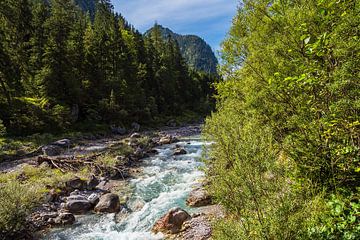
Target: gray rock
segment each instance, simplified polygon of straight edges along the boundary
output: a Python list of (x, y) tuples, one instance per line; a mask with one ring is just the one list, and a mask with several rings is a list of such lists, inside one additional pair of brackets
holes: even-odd
[(60, 213), (60, 215), (59, 216), (55, 218), (54, 223), (58, 225), (72, 225), (75, 221), (75, 216), (71, 213)]
[(182, 237), (182, 239), (187, 240), (195, 240), (193, 239), (200, 240), (206, 240), (211, 238), (212, 232), (211, 224), (209, 220), (204, 216), (200, 215), (200, 216), (195, 217), (184, 223), (184, 229), (187, 229), (183, 232)]
[(65, 205), (65, 209), (69, 211), (70, 213), (77, 214), (84, 214), (88, 212), (92, 207), (90, 202), (86, 199), (87, 200), (72, 200), (68, 201)]
[(76, 195), (71, 195), (65, 198), (67, 202), (72, 201), (86, 201), (87, 199), (87, 197), (83, 195), (78, 194)]
[(97, 212), (102, 213), (116, 213), (120, 211), (120, 203), (119, 196), (115, 194), (111, 193), (109, 193), (102, 196), (101, 197), (98, 204), (96, 206), (94, 210)]
[(98, 204), (100, 197), (100, 195), (96, 193), (94, 193), (90, 195), (87, 199), (93, 206), (96, 206)]
[(60, 155), (63, 151), (63, 149), (61, 147), (53, 145), (49, 145), (42, 147), (42, 149), (43, 155), (50, 156), (56, 156)]

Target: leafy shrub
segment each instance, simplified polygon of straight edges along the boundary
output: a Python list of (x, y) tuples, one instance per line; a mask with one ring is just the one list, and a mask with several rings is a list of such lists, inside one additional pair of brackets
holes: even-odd
[(353, 240), (360, 239), (360, 200), (359, 196), (353, 195), (349, 197), (345, 197), (333, 195), (327, 203), (329, 211), (324, 214), (320, 222), (321, 224), (318, 226), (311, 228), (310, 235), (312, 239), (327, 240), (334, 240), (338, 239), (349, 240)]
[(27, 185), (23, 185), (15, 181), (9, 181), (1, 184), (0, 191), (0, 235), (5, 237), (3, 239), (13, 239), (14, 236), (26, 228), (26, 218), (36, 204), (40, 199), (41, 194), (39, 194), (39, 190), (31, 184)]
[(6, 129), (4, 125), (3, 124), (2, 120), (0, 118), (0, 137), (5, 135), (6, 131)]

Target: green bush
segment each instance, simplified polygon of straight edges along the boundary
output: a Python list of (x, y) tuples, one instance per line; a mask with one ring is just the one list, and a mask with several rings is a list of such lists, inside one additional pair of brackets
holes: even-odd
[(3, 239), (13, 239), (14, 236), (20, 232), (26, 229), (26, 218), (36, 204), (39, 200), (41, 195), (38, 189), (32, 185), (23, 185), (15, 181), (10, 181), (5, 183), (1, 183), (0, 190), (0, 235), (5, 237)]
[[(341, 220), (322, 205), (328, 201), (324, 197), (343, 189), (352, 192), (359, 183), (360, 144), (359, 57), (360, 47), (358, 33), (360, 29), (359, 1), (314, 0), (282, 1), (249, 0), (242, 3), (235, 18), (227, 39), (223, 43), (221, 71), (227, 80), (216, 85), (217, 95), (217, 111), (207, 120), (205, 129), (208, 139), (215, 142), (210, 152), (209, 170), (207, 174), (211, 184), (209, 189), (215, 197), (228, 211), (229, 218), (218, 225), (216, 236), (221, 239), (310, 239), (309, 230), (322, 224), (324, 215), (328, 215), (329, 224), (325, 232), (325, 238), (341, 239), (345, 236), (337, 233), (351, 233), (355, 231), (352, 224), (354, 214), (349, 215), (345, 212), (343, 218), (350, 215), (350, 220)], [(226, 222), (230, 224), (231, 229), (225, 229)]]
[(6, 133), (6, 129), (4, 125), (3, 126), (3, 122), (0, 118), (0, 137), (4, 136)]
[(327, 203), (328, 211), (323, 215), (319, 225), (310, 229), (310, 235), (312, 239), (327, 240), (335, 240), (339, 239), (348, 240), (353, 240), (360, 239), (360, 200), (359, 195), (352, 194), (351, 196), (347, 197), (332, 195), (330, 199)]

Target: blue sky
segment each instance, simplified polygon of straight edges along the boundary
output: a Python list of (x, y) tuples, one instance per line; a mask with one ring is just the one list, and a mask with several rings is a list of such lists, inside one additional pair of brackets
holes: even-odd
[(236, 13), (236, 9), (238, 4), (238, 0), (112, 0), (116, 12), (120, 12), (125, 18), (139, 30), (143, 32), (152, 27), (156, 21), (160, 24), (173, 30), (174, 32), (182, 34), (194, 34), (204, 38), (214, 50), (218, 50), (222, 41), (225, 37), (231, 25), (232, 19)]

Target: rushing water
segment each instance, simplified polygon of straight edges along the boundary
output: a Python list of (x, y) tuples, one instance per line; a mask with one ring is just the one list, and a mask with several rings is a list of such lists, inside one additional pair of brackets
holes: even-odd
[[(150, 232), (151, 228), (155, 222), (170, 209), (174, 207), (179, 207), (191, 211), (186, 206), (185, 202), (188, 194), (191, 190), (193, 185), (204, 175), (199, 169), (201, 165), (202, 148), (204, 144), (200, 139), (196, 137), (191, 138), (183, 139), (179, 142), (175, 144), (167, 145), (157, 148), (159, 153), (155, 156), (144, 160), (143, 173), (139, 178), (131, 180), (129, 184), (132, 190), (132, 194), (128, 202), (128, 206), (138, 206), (135, 211), (124, 217), (122, 221), (115, 221), (115, 214), (101, 215), (90, 215), (79, 217), (77, 224), (69, 228), (55, 230), (44, 239), (51, 240), (138, 240), (163, 239), (161, 234), (155, 235)], [(177, 144), (184, 147), (187, 152), (187, 155), (173, 156), (173, 150)]]

